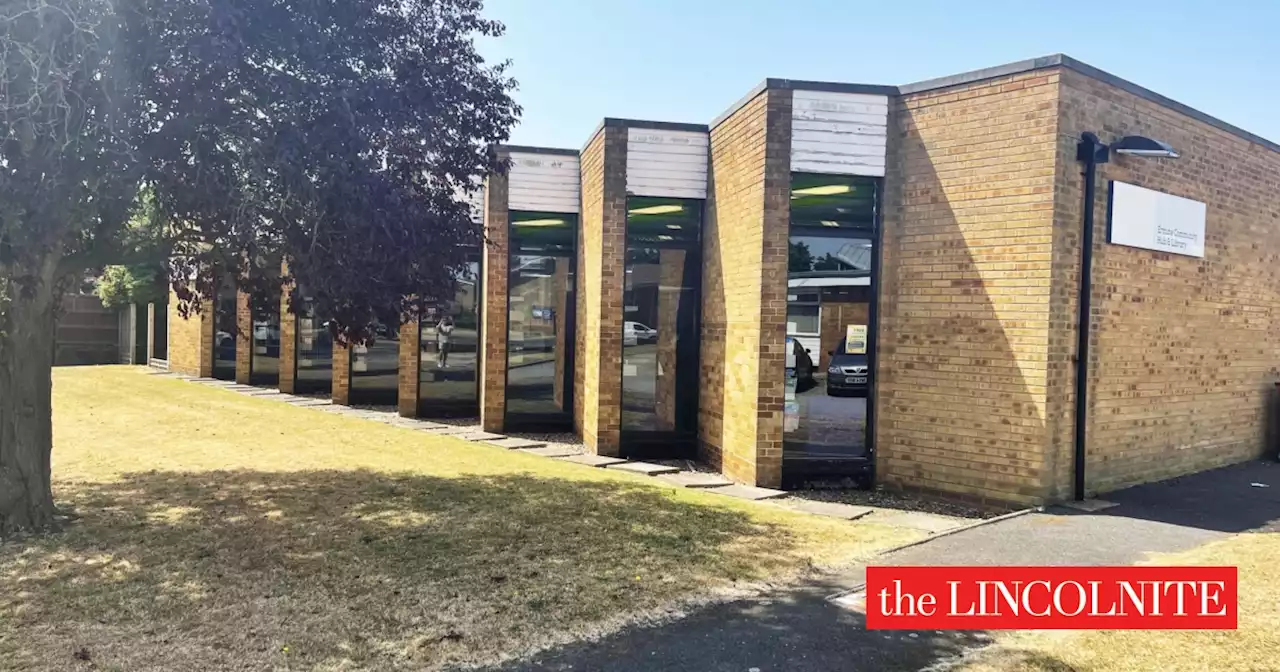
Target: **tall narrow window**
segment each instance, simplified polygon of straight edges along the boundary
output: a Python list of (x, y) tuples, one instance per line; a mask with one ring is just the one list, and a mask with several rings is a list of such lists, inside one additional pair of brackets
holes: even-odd
[(353, 345), (350, 363), (351, 368), (350, 389), (352, 403), (361, 404), (395, 405), (398, 397), (398, 382), (400, 333), (398, 324), (384, 324), (379, 322), (373, 325), (374, 338), (372, 343)]
[(563, 429), (571, 426), (574, 287), (574, 257), (576, 244), (577, 216), (571, 214), (512, 211), (511, 216), (511, 248), (508, 285), (508, 358), (506, 392), (506, 422), (512, 426), (540, 426)]
[(318, 314), (312, 301), (305, 298), (302, 310), (297, 317), (297, 363), (295, 389), (301, 393), (321, 393), (331, 391), (332, 385), (333, 343), (326, 320)]
[(252, 322), (250, 374), (252, 385), (277, 385), (279, 380), (280, 334), (280, 311), (281, 307), (280, 296), (277, 294), (265, 301), (252, 303)]
[(424, 417), (470, 417), (478, 414), (478, 368), (480, 312), (480, 254), (477, 250), (465, 267), (455, 274), (455, 284), (452, 294), (437, 304), (419, 323), (421, 356), (420, 361), (418, 395), (419, 414)]
[(623, 450), (631, 454), (687, 453), (692, 448), (696, 431), (698, 399), (698, 330), (702, 201), (666, 198), (632, 197), (628, 199), (623, 313), (621, 422)]
[(168, 329), (169, 309), (167, 300), (153, 304), (153, 315), (151, 327), (152, 335), (152, 346), (150, 357), (155, 360), (168, 361)]
[(805, 471), (805, 462), (826, 470), (867, 458), (867, 396), (872, 382), (869, 364), (871, 334), (869, 320), (878, 178), (836, 175), (794, 174), (792, 178), (788, 256), (787, 316), (785, 350), (787, 376), (784, 407), (784, 472), (791, 468)]
[(236, 370), (237, 330), (237, 296), (236, 285), (233, 277), (226, 276), (217, 288), (214, 300), (214, 331), (213, 378), (225, 380), (234, 380)]

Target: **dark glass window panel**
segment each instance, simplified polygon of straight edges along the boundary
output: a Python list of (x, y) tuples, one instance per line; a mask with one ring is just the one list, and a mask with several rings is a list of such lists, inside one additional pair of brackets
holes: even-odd
[(874, 227), (878, 178), (858, 176), (803, 174), (793, 174), (790, 201), (791, 227), (848, 228), (870, 230)]
[(576, 246), (577, 216), (573, 214), (518, 211), (510, 211), (512, 250), (518, 249), (529, 254), (540, 252), (551, 254), (559, 252), (572, 253)]
[(649, 197), (629, 197), (627, 201), (627, 237), (629, 246), (647, 243), (658, 245), (700, 241), (703, 202), (696, 200)]
[(435, 306), (419, 323), (421, 352), (418, 391), (420, 413), (427, 417), (472, 416), (478, 414), (478, 377), (481, 275), (478, 252), (468, 266), (457, 274), (453, 296)]
[(136, 304), (133, 306), (134, 318), (134, 353), (133, 355), (134, 363), (145, 364), (149, 356), (147, 349), (147, 344), (149, 325), (147, 305)]
[(509, 260), (506, 406), (507, 418), (515, 424), (568, 425), (572, 398), (572, 336), (574, 275), (573, 268), (577, 220), (575, 214), (511, 212), (511, 256)]
[(869, 305), (878, 178), (796, 174), (792, 175), (791, 214), (788, 259), (788, 297), (784, 415), (784, 458), (834, 460), (866, 456), (867, 441), (866, 402), (871, 380), (867, 352), (849, 353), (843, 343), (850, 327), (869, 326)]
[(696, 432), (698, 335), (697, 329), (699, 257), (696, 249), (628, 247), (625, 272), (622, 395), (622, 430), (627, 431), (662, 432)]
[(164, 361), (168, 361), (168, 347), (167, 343), (168, 333), (168, 304), (167, 302), (154, 304), (152, 323), (152, 345), (151, 358)]
[(622, 405), (621, 422), (622, 431), (691, 435), (696, 432), (698, 379), (698, 315), (700, 308), (700, 237), (703, 205), (701, 201), (669, 198), (629, 197), (627, 204), (626, 254), (623, 317)]
[(296, 389), (300, 392), (326, 392), (332, 389), (333, 342), (326, 321), (317, 315), (313, 304), (309, 300), (305, 300), (301, 313), (297, 317), (297, 340)]
[(251, 382), (256, 385), (275, 385), (279, 383), (280, 331), (280, 300), (278, 296), (260, 306), (254, 305), (251, 358)]
[(351, 352), (350, 390), (352, 403), (388, 405), (396, 403), (398, 396), (399, 340), (399, 326), (394, 324), (387, 325), (378, 323), (373, 326), (374, 338), (372, 343), (353, 345)]
[(213, 377), (224, 380), (235, 380), (237, 339), (237, 295), (234, 285), (226, 283), (219, 288), (214, 301), (214, 328)]

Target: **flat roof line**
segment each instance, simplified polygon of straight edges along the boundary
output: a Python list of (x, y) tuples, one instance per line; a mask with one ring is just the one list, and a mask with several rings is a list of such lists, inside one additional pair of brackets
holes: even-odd
[(657, 121), (620, 118), (605, 118), (602, 123), (602, 127), (617, 127), (697, 132), (707, 132), (710, 128), (705, 124)]
[(504, 152), (509, 153), (513, 152), (571, 156), (579, 156), (579, 150), (562, 148), (540, 147), (516, 145), (499, 145), (497, 148), (499, 152)]
[(1063, 54), (1051, 55), (909, 84), (899, 87), (900, 94), (906, 95), (973, 83), (995, 78), (1055, 67), (1065, 67), (1078, 73), (1114, 86), (1139, 97), (1163, 106), (1246, 140), (1280, 153), (1280, 143), (1269, 140), (1122, 78)]
[(761, 93), (768, 89), (785, 89), (842, 93), (851, 93), (892, 96), (897, 95), (898, 90), (895, 86), (804, 80), (798, 80), (779, 78), (768, 78), (754, 87), (746, 96), (737, 101), (728, 109), (714, 119), (708, 126), (713, 129)]

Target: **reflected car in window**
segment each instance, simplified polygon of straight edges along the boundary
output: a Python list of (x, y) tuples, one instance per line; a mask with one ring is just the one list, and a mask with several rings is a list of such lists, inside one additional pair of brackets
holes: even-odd
[(637, 322), (628, 321), (624, 323), (624, 345), (632, 345), (655, 342), (657, 337), (657, 330)]
[(832, 396), (866, 396), (869, 385), (869, 361), (866, 353), (852, 354), (847, 352), (845, 339), (841, 339), (836, 348), (831, 352), (827, 372), (827, 395)]

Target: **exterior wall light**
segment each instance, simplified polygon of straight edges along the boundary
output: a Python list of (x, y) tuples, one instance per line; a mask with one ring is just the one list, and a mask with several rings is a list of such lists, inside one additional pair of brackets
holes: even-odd
[(1077, 159), (1084, 164), (1083, 230), (1078, 289), (1077, 343), (1075, 389), (1074, 478), (1074, 500), (1083, 501), (1086, 496), (1086, 440), (1089, 345), (1091, 333), (1091, 272), (1093, 249), (1096, 171), (1097, 165), (1109, 162), (1111, 152), (1122, 155), (1156, 158), (1179, 158), (1179, 154), (1167, 143), (1142, 136), (1126, 136), (1109, 145), (1102, 143), (1095, 133), (1083, 132), (1077, 147)]

